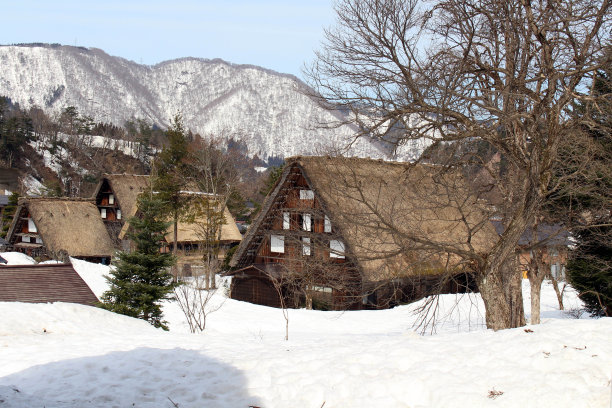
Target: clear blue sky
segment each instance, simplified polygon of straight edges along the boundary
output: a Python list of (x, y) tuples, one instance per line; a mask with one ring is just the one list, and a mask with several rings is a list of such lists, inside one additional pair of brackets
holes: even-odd
[(1, 44), (41, 42), (100, 48), (109, 54), (126, 58), (139, 63), (152, 65), (162, 61), (181, 57), (220, 58), (234, 63), (258, 65), (278, 71), (300, 76), (303, 63), (313, 59), (313, 51), (318, 48), (323, 36), (323, 29), (334, 23), (332, 0), (288, 0), (240, 1), (178, 0), (169, 1), (147, 0), (97, 0), (16, 0), (3, 2), (0, 14)]

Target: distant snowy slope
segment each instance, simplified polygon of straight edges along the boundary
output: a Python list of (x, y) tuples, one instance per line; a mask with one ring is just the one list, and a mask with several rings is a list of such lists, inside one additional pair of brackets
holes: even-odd
[[(179, 111), (187, 127), (201, 134), (213, 134), (243, 140), (247, 145), (250, 154), (262, 157), (325, 153), (332, 147), (344, 147), (351, 141), (354, 131), (348, 125), (331, 130), (323, 130), (319, 125), (337, 119), (332, 113), (321, 108), (309, 97), (298, 90), (307, 86), (295, 77), (248, 65), (236, 65), (219, 60), (186, 58), (163, 62), (154, 66), (145, 66), (117, 57), (110, 56), (101, 50), (67, 46), (30, 45), (26, 46), (0, 46), (0, 95), (7, 96), (25, 108), (39, 106), (47, 112), (56, 114), (68, 106), (76, 106), (82, 114), (88, 114), (97, 120), (123, 125), (129, 118), (141, 118), (165, 128)], [(384, 153), (376, 145), (360, 138), (346, 154), (359, 156), (384, 157)]]

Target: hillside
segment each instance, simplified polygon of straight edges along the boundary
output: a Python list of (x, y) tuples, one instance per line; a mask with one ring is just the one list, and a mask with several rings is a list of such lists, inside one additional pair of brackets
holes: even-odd
[(385, 153), (376, 145), (360, 138), (347, 149), (355, 130), (347, 126), (324, 130), (321, 125), (338, 119), (340, 113), (333, 114), (317, 105), (313, 99), (302, 92), (308, 88), (296, 77), (249, 65), (236, 65), (220, 60), (184, 58), (147, 66), (109, 55), (100, 49), (53, 45), (0, 46), (0, 95), (6, 96), (25, 109), (37, 106), (53, 117), (69, 106), (74, 106), (84, 115), (90, 116), (97, 121), (123, 126), (128, 119), (142, 119), (164, 129), (178, 112), (182, 114), (186, 127), (196, 133), (211, 134), (243, 141), (247, 145), (250, 157), (257, 155), (262, 158), (321, 153), (339, 150), (350, 155), (378, 157), (385, 157)]

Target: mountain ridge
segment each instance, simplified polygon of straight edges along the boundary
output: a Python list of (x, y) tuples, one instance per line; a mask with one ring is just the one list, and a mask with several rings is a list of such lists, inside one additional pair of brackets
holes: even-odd
[(128, 120), (139, 118), (162, 127), (169, 127), (171, 118), (180, 112), (186, 127), (197, 133), (218, 135), (227, 139), (231, 137), (245, 143), (251, 156), (268, 157), (286, 157), (299, 154), (321, 154), (339, 151), (348, 155), (382, 158), (386, 156), (384, 151), (376, 144), (361, 137), (348, 148), (355, 135), (354, 128), (344, 125), (331, 129), (325, 129), (318, 124), (336, 122), (342, 113), (328, 111), (320, 107), (305, 91), (309, 86), (295, 76), (248, 64), (235, 64), (218, 58), (212, 59), (185, 57), (161, 62), (154, 65), (143, 65), (124, 58), (111, 56), (99, 48), (91, 48), (36, 43), (28, 45), (0, 45), (0, 60), (4, 66), (0, 78), (0, 94), (10, 98), (24, 108), (39, 107), (49, 114), (58, 115), (66, 106), (75, 106), (84, 115), (121, 126)]

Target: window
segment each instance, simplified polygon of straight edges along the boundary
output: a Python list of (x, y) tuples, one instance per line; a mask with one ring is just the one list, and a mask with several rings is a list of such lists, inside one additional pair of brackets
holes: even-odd
[(311, 214), (303, 214), (302, 219), (302, 227), (304, 231), (311, 231), (312, 229), (312, 219)]
[(41, 238), (40, 237), (36, 237), (35, 241), (36, 241), (37, 244), (41, 244), (43, 243)]
[(300, 190), (300, 199), (303, 200), (313, 200), (314, 198), (314, 192), (311, 190)]
[(290, 229), (290, 213), (288, 212), (284, 212), (283, 215), (283, 229), (288, 230)]
[(22, 236), (22, 242), (26, 243), (30, 243), (30, 237), (28, 236)]
[(101, 208), (103, 209), (100, 209), (101, 218), (106, 219), (107, 217), (107, 212), (105, 208)]
[(306, 237), (303, 237), (302, 240), (302, 255), (306, 256), (310, 256), (311, 254), (310, 238)]
[(108, 201), (109, 205), (113, 205), (114, 203), (114, 196), (115, 195), (111, 194), (110, 193)]
[(119, 208), (117, 211), (117, 219), (120, 220), (122, 216), (121, 211)]
[(345, 258), (344, 254), (345, 250), (344, 244), (342, 241), (336, 240), (330, 240), (330, 257), (333, 258), (343, 259)]
[(312, 286), (312, 291), (327, 293), (332, 293), (333, 291), (334, 290), (330, 287), (318, 286)]
[(28, 218), (28, 232), (37, 232), (37, 230), (36, 226), (34, 222), (31, 218)]
[(324, 223), (324, 232), (329, 233), (333, 232), (332, 231), (331, 222), (328, 216), (326, 215), (325, 214)]
[(271, 240), (270, 238), (271, 246), (271, 252), (282, 253), (284, 253), (284, 236), (280, 235), (271, 235)]

